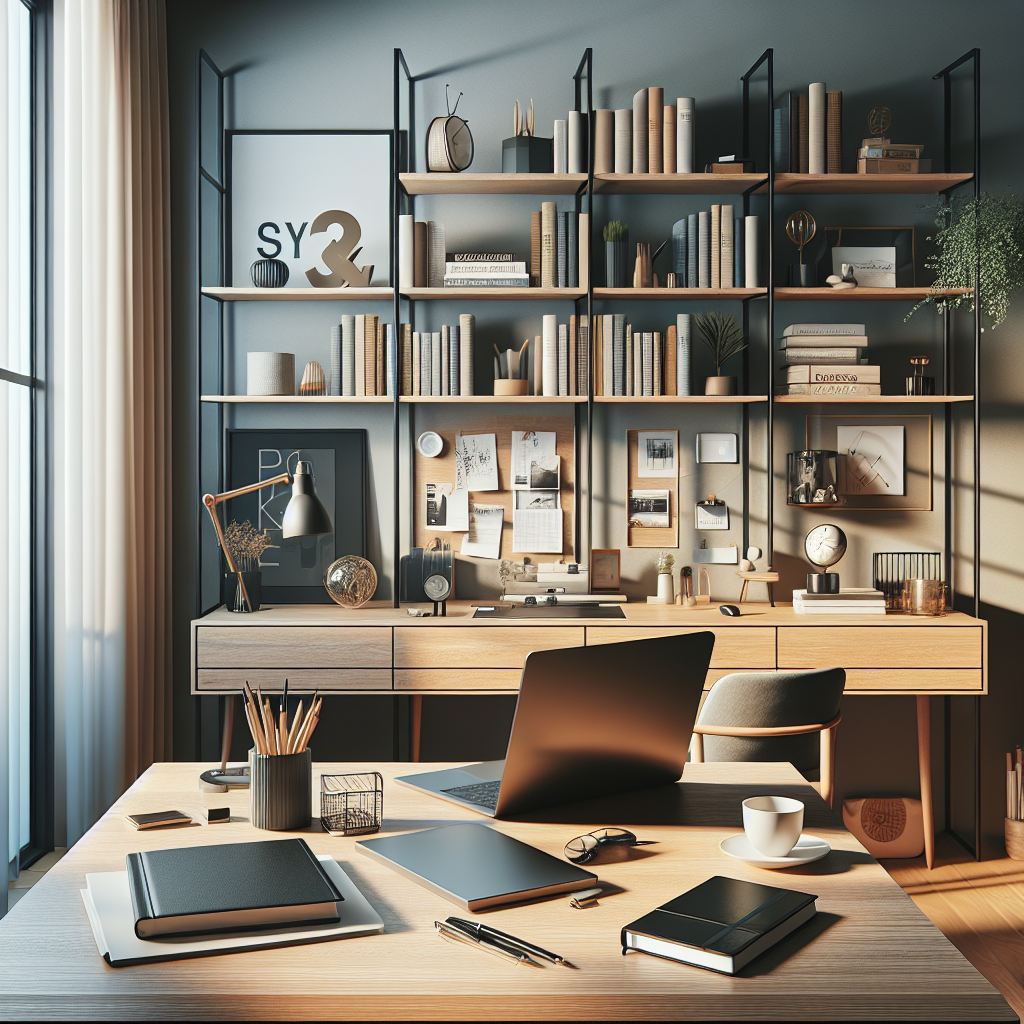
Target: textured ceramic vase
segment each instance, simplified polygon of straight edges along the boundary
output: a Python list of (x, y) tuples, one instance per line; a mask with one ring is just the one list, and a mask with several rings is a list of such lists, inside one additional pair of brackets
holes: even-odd
[(277, 288), (286, 286), (289, 276), (289, 270), (287, 264), (278, 259), (260, 259), (253, 263), (250, 269), (250, 276), (255, 287), (262, 288)]
[(620, 241), (605, 241), (606, 269), (606, 286), (620, 288), (627, 287), (633, 271), (634, 260), (630, 259), (628, 237)]

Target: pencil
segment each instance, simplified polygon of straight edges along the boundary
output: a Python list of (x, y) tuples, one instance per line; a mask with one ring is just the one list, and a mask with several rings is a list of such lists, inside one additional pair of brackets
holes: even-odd
[(247, 715), (250, 721), (250, 728), (259, 753), (267, 753), (266, 739), (260, 721), (261, 716), (258, 712), (253, 693), (247, 681), (245, 681), (243, 693)]
[(254, 720), (252, 710), (248, 702), (249, 701), (245, 701), (244, 706), (246, 716), (250, 730), (252, 734), (254, 745), (258, 753), (263, 753), (263, 745)]
[(303, 705), (301, 698), (297, 706), (295, 714), (287, 739), (286, 753), (292, 753), (298, 752), (295, 745), (302, 719)]

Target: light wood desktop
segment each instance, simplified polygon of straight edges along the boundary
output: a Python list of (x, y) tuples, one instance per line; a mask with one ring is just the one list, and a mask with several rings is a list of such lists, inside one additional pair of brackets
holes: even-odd
[[(601, 826), (622, 825), (657, 844), (632, 850), (628, 858), (594, 867), (609, 892), (591, 909), (574, 911), (563, 897), (480, 914), (488, 924), (539, 943), (580, 967), (523, 968), (444, 941), (433, 933), (433, 920), (466, 912), (354, 850), (355, 840), (328, 836), (317, 829), (304, 834), (315, 852), (333, 854), (384, 919), (387, 934), (329, 943), (119, 969), (108, 968), (97, 952), (80, 893), (87, 872), (122, 870), (128, 851), (284, 837), (249, 826), (247, 792), (201, 793), (196, 786), (203, 764), (155, 764), (0, 923), (0, 1000), (5, 1018), (465, 1019), (544, 1018), (716, 1019), (1017, 1019), (1000, 995), (914, 905), (790, 766), (778, 764), (690, 764), (677, 786), (614, 797), (548, 813), (549, 823), (497, 823), (497, 828), (560, 857), (566, 840)], [(638, 954), (620, 955), (619, 929), (628, 922), (717, 873), (818, 894), (818, 917), (734, 978)], [(719, 852), (718, 843), (741, 830), (741, 799), (765, 791), (796, 796), (807, 804), (805, 830), (828, 840), (834, 850), (820, 863), (781, 874), (752, 868)], [(314, 794), (322, 772), (383, 771), (385, 832), (397, 832), (465, 820), (487, 821), (468, 810), (396, 785), (390, 780), (409, 771), (409, 764), (322, 765), (314, 769)], [(205, 807), (231, 805), (232, 823), (145, 833), (134, 832), (123, 815), (175, 807), (205, 820)]]
[(628, 603), (622, 620), (474, 620), (471, 601), (449, 602), (447, 618), (415, 618), (381, 601), (352, 612), (329, 605), (280, 605), (252, 614), (234, 614), (221, 607), (191, 624), (192, 693), (238, 694), (245, 679), (269, 692), (279, 690), (287, 676), (292, 691), (352, 692), (413, 696), (413, 760), (418, 760), (419, 699), (423, 695), (516, 694), (526, 653), (537, 649), (590, 645), (711, 629), (717, 639), (705, 688), (729, 672), (843, 667), (847, 675), (846, 692), (851, 695), (916, 696), (919, 769), (928, 867), (934, 864), (934, 817), (932, 797), (929, 696), (987, 694), (987, 622), (956, 612), (935, 618), (892, 614), (883, 616), (797, 615), (790, 605), (743, 604), (741, 617), (731, 619), (718, 612), (719, 602), (704, 610)]

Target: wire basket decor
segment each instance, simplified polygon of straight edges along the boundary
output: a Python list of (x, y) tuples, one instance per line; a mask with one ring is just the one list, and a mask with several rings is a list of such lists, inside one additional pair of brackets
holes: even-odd
[(873, 587), (884, 594), (887, 610), (903, 610), (903, 582), (908, 579), (942, 580), (942, 553), (930, 552), (884, 552), (873, 554)]
[(380, 773), (371, 772), (349, 775), (322, 775), (321, 780), (321, 822), (323, 829), (331, 835), (344, 836), (354, 836), (374, 833), (380, 830), (382, 822), (383, 792), (383, 780)]

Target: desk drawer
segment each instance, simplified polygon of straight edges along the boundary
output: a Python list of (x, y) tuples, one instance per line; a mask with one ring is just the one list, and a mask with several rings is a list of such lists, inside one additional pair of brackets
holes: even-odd
[(390, 627), (306, 626), (283, 627), (257, 626), (223, 627), (199, 626), (196, 632), (196, 664), (198, 668), (233, 668), (239, 666), (259, 668), (391, 668), (392, 642)]
[(262, 687), (265, 695), (271, 692), (280, 692), (287, 677), (290, 692), (298, 694), (319, 690), (323, 692), (354, 691), (390, 691), (392, 687), (392, 673), (389, 669), (265, 669), (236, 668), (232, 669), (201, 669), (197, 670), (196, 691), (238, 693), (246, 680), (252, 688)]
[(584, 646), (584, 628), (554, 627), (457, 627), (395, 627), (394, 632), (394, 655), (396, 668), (451, 668), (456, 669), (499, 668), (521, 669), (529, 652), (539, 650)]
[(416, 668), (395, 670), (395, 691), (489, 691), (517, 693), (519, 689), (522, 669), (446, 669)]
[(903, 693), (982, 693), (984, 689), (983, 674), (981, 668), (975, 669), (856, 669), (846, 670), (845, 693), (865, 692), (875, 694), (896, 691)]
[[(710, 664), (712, 668), (727, 667), (738, 670), (775, 666), (775, 627), (770, 627), (713, 628), (716, 640)], [(587, 626), (587, 646), (707, 631), (699, 628), (651, 627), (595, 627)]]
[(981, 669), (983, 634), (981, 627), (825, 626), (803, 627), (779, 626), (778, 631), (778, 668), (820, 668), (834, 666), (846, 668), (897, 668), (918, 669), (930, 667)]

